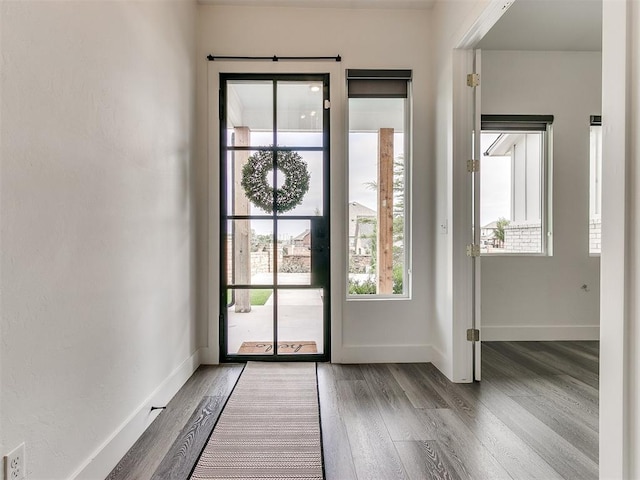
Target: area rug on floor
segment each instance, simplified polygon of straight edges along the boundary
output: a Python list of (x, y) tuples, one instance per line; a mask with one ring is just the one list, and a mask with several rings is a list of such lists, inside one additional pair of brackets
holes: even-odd
[[(288, 342), (278, 342), (278, 354), (313, 354), (317, 353), (317, 349), (316, 342), (312, 341), (292, 341)], [(273, 354), (273, 342), (243, 342), (240, 347), (237, 353), (240, 354)]]
[(268, 363), (248, 362), (190, 478), (200, 480), (228, 479), (241, 480), (276, 479), (321, 480), (323, 476), (318, 398), (315, 363)]

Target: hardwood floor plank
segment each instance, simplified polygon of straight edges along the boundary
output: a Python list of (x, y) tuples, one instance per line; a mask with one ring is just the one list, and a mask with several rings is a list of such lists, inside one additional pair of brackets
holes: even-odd
[[(599, 413), (597, 391), (594, 398), (594, 396), (575, 389), (573, 384), (565, 379), (573, 377), (556, 376), (525, 380), (532, 389), (537, 391), (539, 395), (545, 397), (551, 404), (550, 408), (556, 409), (561, 411), (572, 418), (578, 419), (584, 424), (597, 433), (599, 429)], [(585, 387), (592, 389), (589, 385), (581, 384)]]
[(385, 364), (361, 365), (364, 377), (374, 395), (374, 399), (392, 440), (396, 441), (409, 440), (424, 440), (435, 439), (434, 434), (422, 426), (419, 415), (388, 368)]
[(362, 372), (360, 368), (360, 364), (332, 364), (332, 368), (334, 369), (334, 375), (336, 380), (364, 380)]
[(445, 458), (437, 441), (433, 440), (426, 441), (409, 441), (395, 442), (396, 448), (411, 480), (459, 480), (460, 478), (453, 467), (450, 465), (449, 460)]
[(435, 390), (447, 403), (451, 407), (473, 418), (474, 412), (473, 404), (468, 402), (460, 393), (455, 384), (449, 381), (436, 367), (431, 364), (415, 364), (418, 377), (424, 383), (426, 387)]
[(327, 480), (357, 480), (353, 458), (345, 424), (340, 410), (334, 372), (331, 364), (319, 363), (317, 369), (322, 436), (325, 474)]
[(536, 397), (511, 397), (533, 415), (587, 456), (596, 463), (598, 462), (598, 433), (587, 425), (578, 417), (573, 416), (568, 412), (559, 408), (557, 403), (544, 396)]
[(425, 409), (420, 411), (424, 422), (433, 430), (437, 432), (437, 440), (442, 449), (443, 455), (450, 461), (458, 475), (463, 479), (512, 479), (507, 472), (481, 443), (458, 416), (451, 409)]
[(216, 374), (215, 381), (210, 382), (203, 394), (203, 396), (219, 397), (228, 397), (232, 392), (245, 366), (244, 364), (221, 364), (223, 365), (205, 366), (199, 368), (212, 368), (216, 369)]
[(537, 479), (541, 480), (562, 479), (561, 475), (552, 468), (546, 461), (487, 408), (479, 402), (473, 400), (480, 385), (475, 384), (460, 384), (456, 386), (461, 390), (461, 395), (469, 399), (469, 403), (474, 404), (474, 415), (470, 416), (463, 413), (459, 415), (462, 421), (509, 474), (514, 479)]
[(488, 381), (483, 381), (480, 386), (475, 392), (478, 400), (485, 406), (511, 430), (523, 440), (536, 452), (555, 470), (567, 479), (598, 479), (598, 465), (564, 438), (559, 435), (510, 397), (506, 395)]
[(151, 477), (188, 421), (196, 407), (207, 391), (215, 390), (217, 381), (221, 379), (225, 384), (235, 377), (234, 384), (242, 370), (242, 365), (228, 364), (227, 365), (201, 366), (196, 371), (168, 404), (166, 409), (161, 412), (127, 453), (110, 473), (106, 480), (137, 480)]
[(410, 364), (390, 364), (388, 367), (393, 376), (401, 387), (414, 408), (449, 408), (448, 404), (437, 392), (422, 380), (422, 376), (418, 372), (418, 366)]
[(173, 444), (154, 474), (151, 480), (182, 480), (187, 479), (202, 450), (206, 444), (225, 403), (227, 397), (212, 397), (208, 396), (203, 398), (185, 427)]
[(337, 380), (338, 396), (343, 414), (358, 479), (397, 480), (408, 478), (397, 452), (375, 403), (372, 393), (365, 380)]
[(512, 362), (516, 363), (540, 376), (556, 375), (565, 373), (554, 366), (549, 364), (545, 361), (542, 361), (535, 356), (536, 352), (519, 345), (522, 342), (483, 342), (483, 349), (488, 348), (493, 349), (501, 354)]

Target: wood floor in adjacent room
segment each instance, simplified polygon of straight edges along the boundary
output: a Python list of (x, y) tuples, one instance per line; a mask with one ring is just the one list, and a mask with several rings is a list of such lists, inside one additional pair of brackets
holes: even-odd
[[(432, 364), (385, 364), (347, 365), (317, 364), (326, 479), (330, 480), (436, 479), (598, 479), (598, 342), (484, 342), (483, 347), (483, 381), (475, 384), (451, 384)], [(135, 479), (186, 479), (242, 369), (242, 365), (201, 366), (111, 473), (108, 480)]]

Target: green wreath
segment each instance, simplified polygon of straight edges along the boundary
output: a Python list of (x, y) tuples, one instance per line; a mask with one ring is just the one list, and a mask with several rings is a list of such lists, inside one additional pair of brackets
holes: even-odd
[[(300, 205), (309, 188), (310, 175), (307, 169), (307, 165), (298, 153), (290, 151), (278, 151), (276, 166), (285, 176), (285, 182), (276, 192), (276, 212), (281, 213), (289, 211)], [(267, 181), (268, 174), (273, 170), (272, 151), (260, 150), (251, 156), (243, 167), (241, 184), (249, 200), (257, 207), (269, 213), (273, 211), (274, 188)]]

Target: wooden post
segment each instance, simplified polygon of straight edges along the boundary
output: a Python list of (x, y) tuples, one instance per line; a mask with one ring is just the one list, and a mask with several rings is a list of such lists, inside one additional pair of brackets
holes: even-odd
[[(235, 220), (234, 253), (234, 271), (236, 284), (251, 284), (251, 263), (250, 240), (251, 232), (249, 220)], [(249, 201), (241, 184), (242, 174), (242, 169), (249, 157), (249, 151), (235, 151), (233, 168), (234, 174), (234, 215), (249, 215)], [(235, 312), (242, 313), (251, 311), (250, 296), (250, 290), (235, 290)], [(235, 146), (248, 146), (250, 133), (249, 127), (234, 127)]]
[(377, 267), (378, 273), (377, 294), (393, 294), (393, 194), (394, 128), (381, 128), (379, 132), (378, 165), (378, 193), (377, 224)]

